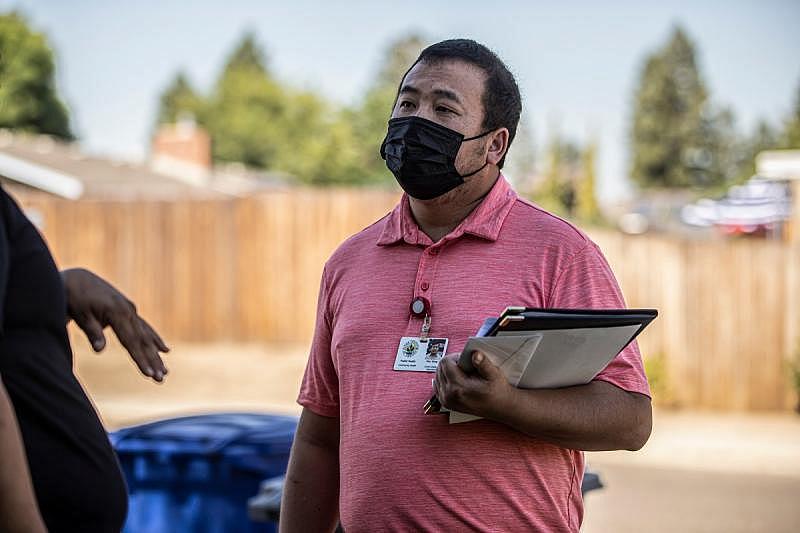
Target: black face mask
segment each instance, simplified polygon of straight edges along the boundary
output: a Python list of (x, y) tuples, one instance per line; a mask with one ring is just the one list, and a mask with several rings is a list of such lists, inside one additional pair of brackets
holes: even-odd
[(464, 183), (464, 179), (482, 170), (488, 162), (476, 170), (464, 175), (459, 174), (455, 166), (455, 161), (462, 142), (476, 139), (486, 135), (493, 130), (468, 138), (457, 132), (434, 122), (418, 117), (403, 117), (389, 120), (388, 132), (381, 146), (380, 154), (404, 191), (411, 197), (422, 200), (428, 200), (441, 196)]

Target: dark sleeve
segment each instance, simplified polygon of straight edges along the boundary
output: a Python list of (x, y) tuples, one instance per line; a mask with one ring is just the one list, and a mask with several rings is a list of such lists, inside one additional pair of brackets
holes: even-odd
[(8, 211), (8, 197), (6, 192), (0, 186), (0, 338), (4, 334), (6, 290), (9, 267), (9, 258), (10, 256), (8, 246), (7, 225), (6, 223)]

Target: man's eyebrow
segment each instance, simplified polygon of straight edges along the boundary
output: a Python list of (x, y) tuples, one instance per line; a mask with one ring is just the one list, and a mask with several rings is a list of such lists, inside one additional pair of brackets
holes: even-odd
[[(450, 90), (444, 89), (436, 89), (432, 92), (437, 96), (442, 97), (453, 101), (461, 105), (461, 101), (456, 93)], [(403, 85), (400, 89), (399, 94), (411, 94), (418, 95), (422, 92), (419, 89), (410, 85)]]
[(410, 93), (415, 95), (420, 93), (421, 91), (415, 87), (414, 87), (410, 85), (403, 85), (400, 89), (398, 94)]
[(437, 89), (433, 91), (435, 95), (451, 100), (459, 104), (462, 104), (458, 96), (455, 92), (449, 90), (443, 89)]

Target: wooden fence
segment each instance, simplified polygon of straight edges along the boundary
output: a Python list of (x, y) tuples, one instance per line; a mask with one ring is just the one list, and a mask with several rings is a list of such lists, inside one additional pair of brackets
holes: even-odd
[[(39, 222), (60, 267), (85, 266), (112, 281), (136, 302), (141, 312), (171, 341), (264, 340), (309, 341), (313, 327), (320, 272), (324, 261), (342, 240), (383, 216), (397, 202), (397, 195), (389, 192), (298, 189), (243, 199), (200, 201), (115, 203), (90, 201), (70, 202), (44, 197), (23, 198), (23, 203)], [(658, 307), (661, 316), (639, 340), (656, 384), (657, 400), (664, 404), (701, 408), (740, 410), (787, 409), (795, 399), (789, 383), (787, 362), (800, 342), (800, 247), (779, 243), (752, 241), (689, 241), (653, 236), (627, 236), (597, 229), (589, 232), (603, 249), (615, 271), (630, 307)]]

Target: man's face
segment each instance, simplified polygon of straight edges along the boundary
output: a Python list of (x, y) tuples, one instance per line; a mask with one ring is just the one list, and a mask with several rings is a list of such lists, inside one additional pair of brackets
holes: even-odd
[[(482, 97), (486, 79), (485, 72), (469, 63), (458, 60), (445, 60), (432, 63), (420, 62), (410, 70), (403, 81), (392, 114), (392, 118), (416, 116), (435, 122), (469, 137), (482, 133), (483, 111)], [(484, 164), (486, 155), (486, 138), (464, 142), (459, 151), (455, 162), (457, 171), (462, 174), (470, 173)]]

